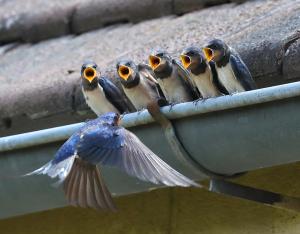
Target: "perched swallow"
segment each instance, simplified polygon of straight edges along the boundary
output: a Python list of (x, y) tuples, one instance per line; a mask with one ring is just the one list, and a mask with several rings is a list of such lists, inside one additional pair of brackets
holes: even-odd
[(42, 167), (26, 175), (39, 174), (46, 174), (52, 178), (59, 177), (59, 182), (63, 182), (63, 186), (68, 202), (72, 205), (82, 207), (89, 207), (101, 210), (115, 210), (115, 206), (110, 193), (104, 182), (97, 164), (116, 167), (130, 175), (139, 178), (140, 180), (147, 181), (157, 184), (164, 184), (168, 186), (181, 186), (185, 187), (192, 186), (199, 186), (198, 184), (184, 176), (172, 168), (157, 156), (132, 133), (119, 125), (120, 121), (120, 114), (110, 112), (103, 115), (94, 120), (89, 121), (68, 139), (57, 152), (53, 160)]
[(203, 48), (203, 51), (207, 60), (210, 61), (214, 61), (216, 65), (216, 69), (218, 77), (220, 83), (230, 94), (238, 92), (246, 91), (255, 89), (256, 85), (247, 67), (244, 63), (240, 57), (237, 52), (236, 52), (222, 41), (223, 40), (215, 39), (210, 41), (207, 46)]
[(88, 105), (98, 116), (107, 112), (116, 112), (121, 114), (125, 112), (129, 112), (129, 107), (120, 90), (108, 79), (104, 77), (100, 77), (100, 74), (98, 70), (97, 64), (93, 62), (87, 62), (82, 65), (81, 71), (82, 91), (86, 101)]
[(207, 98), (219, 96), (221, 95), (221, 93), (218, 89), (215, 84), (215, 79), (216, 81), (217, 77), (214, 77), (214, 75), (211, 69), (210, 65), (206, 60), (200, 48), (194, 47), (189, 47), (184, 50), (180, 56), (181, 61), (183, 66), (189, 71), (190, 71), (190, 76), (191, 78), (194, 82), (200, 93), (203, 98)]
[(122, 85), (124, 92), (129, 99), (138, 111), (142, 109), (147, 108), (148, 103), (152, 101), (162, 102), (166, 102), (162, 92), (157, 81), (154, 77), (155, 76), (151, 69), (152, 68), (145, 64), (136, 65), (133, 61), (129, 60), (123, 60), (118, 62), (116, 67), (118, 75)]
[(199, 95), (197, 90), (189, 76), (188, 72), (185, 68), (181, 66), (181, 64), (171, 57), (168, 53), (164, 51), (159, 50), (152, 53), (149, 57), (149, 64), (153, 70), (157, 78), (158, 83), (159, 83), (166, 98), (168, 102), (173, 103), (178, 103), (192, 101), (198, 99)]

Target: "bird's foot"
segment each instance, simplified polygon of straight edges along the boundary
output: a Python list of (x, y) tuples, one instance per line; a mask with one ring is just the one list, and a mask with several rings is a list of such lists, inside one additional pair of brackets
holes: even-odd
[(146, 109), (144, 108), (141, 109), (137, 111), (137, 115), (139, 115)]
[(176, 103), (170, 103), (170, 109), (168, 110), (172, 111), (173, 107), (174, 105), (175, 107)]
[(158, 100), (157, 98), (157, 103), (159, 107), (162, 107), (168, 105), (168, 103), (166, 99), (164, 98), (159, 98)]
[(236, 94), (240, 92), (237, 91), (229, 94), (231, 96)]
[(198, 102), (202, 100), (202, 98), (200, 98), (198, 99), (193, 101), (193, 103), (195, 106), (199, 103)]
[(207, 101), (207, 100), (211, 98), (212, 97), (206, 97), (201, 99), (203, 103)]

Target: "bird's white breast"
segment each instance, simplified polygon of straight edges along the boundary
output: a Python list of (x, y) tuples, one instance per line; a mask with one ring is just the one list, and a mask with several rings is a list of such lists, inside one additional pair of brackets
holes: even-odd
[(187, 91), (180, 80), (182, 78), (175, 76), (171, 76), (163, 79), (158, 79), (160, 85), (165, 96), (169, 103), (178, 103), (192, 101), (191, 96)]
[(82, 90), (86, 101), (89, 107), (99, 116), (105, 113), (110, 112), (114, 112), (119, 113), (119, 112), (106, 98), (102, 88), (99, 84), (98, 87), (95, 89), (91, 91)]
[(195, 75), (191, 73), (190, 75), (196, 85), (196, 86), (200, 92), (203, 98), (207, 98), (212, 97), (219, 96), (221, 95), (213, 83), (211, 71), (208, 67), (205, 72), (198, 75)]
[(235, 76), (231, 66), (229, 62), (226, 66), (222, 67), (216, 67), (219, 79), (219, 80), (226, 89), (230, 94), (238, 92), (242, 92), (245, 91), (245, 90)]
[(123, 89), (126, 95), (137, 110), (140, 110), (147, 107), (147, 106), (151, 100), (155, 100), (157, 97), (157, 95), (152, 89), (146, 82), (142, 76), (138, 85), (134, 87), (128, 88), (123, 87)]

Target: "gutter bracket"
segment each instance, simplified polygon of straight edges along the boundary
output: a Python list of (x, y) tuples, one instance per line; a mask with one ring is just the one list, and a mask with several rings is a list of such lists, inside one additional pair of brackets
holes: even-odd
[(282, 194), (272, 192), (255, 188), (234, 183), (235, 182), (228, 181), (221, 179), (210, 179), (209, 191), (234, 197), (248, 200), (272, 206), (272, 207), (284, 209), (300, 212), (300, 198), (287, 196)]

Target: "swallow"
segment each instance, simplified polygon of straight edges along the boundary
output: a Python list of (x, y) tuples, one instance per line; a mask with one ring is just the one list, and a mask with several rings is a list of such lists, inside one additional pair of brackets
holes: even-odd
[(146, 108), (149, 102), (156, 101), (162, 105), (167, 104), (165, 98), (152, 70), (147, 64), (140, 64), (136, 65), (132, 60), (122, 60), (117, 63), (116, 67), (118, 76), (121, 82), (124, 92), (129, 99), (137, 110), (140, 110)]
[(194, 47), (188, 47), (181, 53), (180, 57), (182, 65), (186, 69), (190, 72), (190, 76), (200, 93), (203, 98), (207, 98), (214, 97), (222, 95), (222, 94), (218, 89), (215, 83), (217, 77), (215, 77), (216, 73), (213, 73), (210, 65), (207, 61), (201, 49)]
[(169, 186), (180, 186), (184, 187), (193, 186), (199, 187), (198, 184), (181, 174), (172, 168), (155, 154), (132, 133), (124, 128), (120, 126), (120, 114), (109, 112), (95, 119), (87, 122), (65, 142), (57, 152), (53, 160), (40, 168), (26, 175), (44, 174), (54, 178), (58, 177), (58, 183), (63, 183), (63, 188), (67, 199), (70, 204), (74, 206), (104, 210), (116, 210), (111, 194), (106, 186), (100, 171), (97, 165), (116, 167), (128, 174), (144, 181), (148, 181), (157, 184), (163, 184)]
[(125, 112), (129, 112), (129, 106), (118, 87), (107, 78), (103, 77), (100, 77), (100, 73), (98, 67), (96, 63), (91, 61), (83, 64), (81, 70), (81, 77), (82, 91), (87, 104), (95, 113), (98, 116), (107, 112), (115, 112), (121, 114)]
[(153, 52), (149, 57), (149, 64), (153, 70), (157, 78), (157, 80), (168, 102), (174, 104), (178, 103), (191, 101), (195, 100), (199, 98), (199, 94), (197, 90), (189, 76), (189, 72), (185, 68), (181, 66), (180, 62), (176, 61), (177, 60), (171, 58), (171, 57), (167, 52), (160, 50)]
[(214, 61), (216, 65), (216, 69), (218, 76), (219, 81), (222, 86), (231, 94), (233, 93), (246, 91), (256, 89), (256, 85), (247, 67), (236, 51), (231, 48), (221, 40), (215, 39), (208, 43), (203, 49), (204, 55), (208, 61)]

